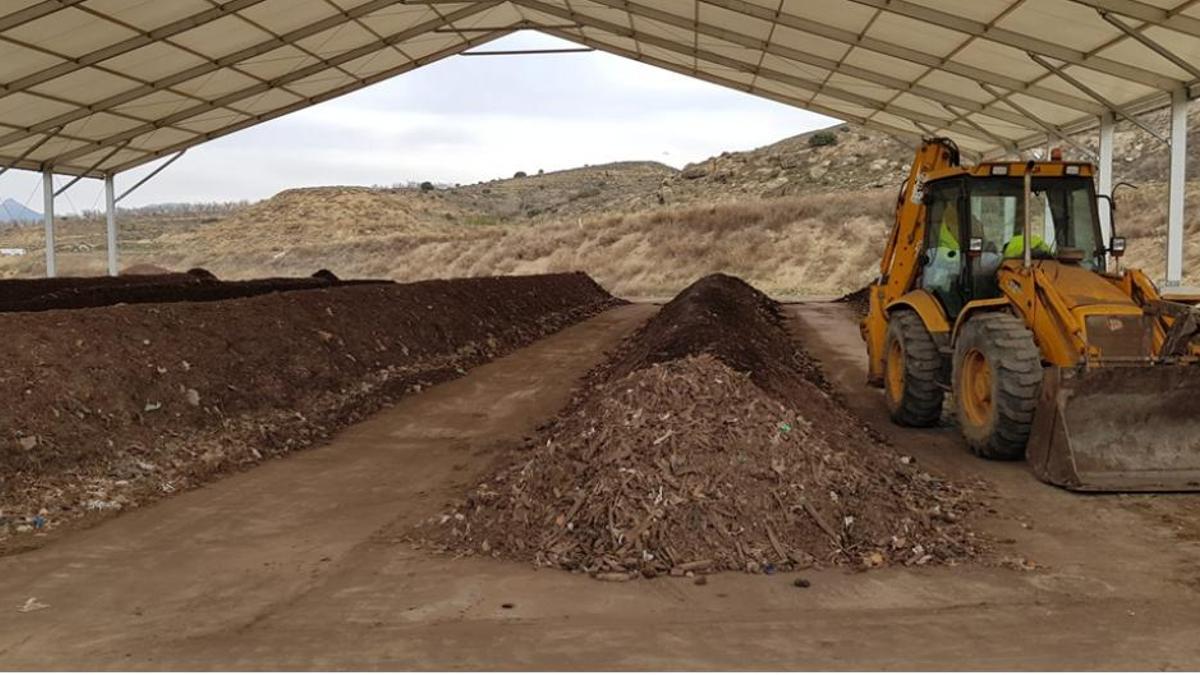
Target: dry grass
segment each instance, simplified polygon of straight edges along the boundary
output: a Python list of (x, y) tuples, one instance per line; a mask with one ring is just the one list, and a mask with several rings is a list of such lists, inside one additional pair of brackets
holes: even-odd
[[(719, 271), (735, 275), (776, 296), (838, 295), (860, 287), (874, 276), (895, 205), (892, 188), (661, 207), (650, 210), (578, 216), (573, 214), (529, 219), (484, 218), (469, 205), (432, 194), (353, 188), (289, 191), (217, 223), (155, 229), (147, 223), (126, 223), (123, 232), (122, 264), (150, 263), (174, 269), (205, 267), (226, 278), (309, 274), (326, 267), (345, 277), (392, 277), (399, 280), (585, 270), (614, 292), (629, 297), (670, 296), (701, 276)], [(1119, 193), (1118, 231), (1131, 239), (1126, 264), (1145, 268), (1155, 280), (1162, 277), (1165, 242), (1165, 185), (1151, 184)], [(68, 221), (60, 238), (60, 271), (69, 274), (103, 273), (103, 225)], [(3, 238), (31, 248), (31, 256), (0, 260), (0, 275), (40, 275), (40, 231), (36, 229)], [(1196, 261), (1200, 242), (1200, 185), (1189, 193), (1186, 259)], [(1184, 281), (1200, 282), (1194, 271)]]
[(325, 266), (345, 276), (381, 276), (404, 280), (428, 278), (586, 270), (612, 291), (629, 296), (671, 295), (699, 277), (716, 271), (737, 275), (776, 295), (837, 294), (859, 286), (870, 278), (887, 230), (893, 195), (889, 189), (863, 194), (835, 194), (662, 210), (564, 222), (560, 220), (504, 227), (450, 227), (418, 233), (389, 232), (324, 242), (298, 241), (277, 250), (278, 238), (267, 243), (250, 228), (225, 232), (218, 251), (190, 253), (179, 247), (154, 259), (160, 264), (178, 267), (203, 266), (225, 277), (306, 274)]

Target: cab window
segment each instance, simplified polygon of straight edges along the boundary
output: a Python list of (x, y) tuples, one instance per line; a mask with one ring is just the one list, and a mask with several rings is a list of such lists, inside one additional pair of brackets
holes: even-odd
[(963, 206), (961, 181), (956, 181), (928, 186), (929, 194), (926, 211), (926, 223), (925, 262), (922, 272), (922, 287), (934, 294), (941, 302), (949, 316), (955, 316), (963, 304), (961, 283), (962, 261), (961, 237), (963, 232), (962, 223)]
[[(1035, 258), (1053, 258), (1061, 249), (1080, 249), (1084, 255), (1081, 265), (1090, 270), (1104, 270), (1104, 254), (1095, 213), (1093, 193), (1088, 180), (1036, 179), (1032, 183), (1030, 214), (1031, 228), (1030, 248)], [(980, 275), (996, 270), (1001, 260), (1023, 257), (1024, 247), (1023, 225), (1024, 215), (1023, 180), (1014, 178), (1008, 179), (990, 178), (972, 182), (970, 194), (971, 236), (983, 239), (983, 255), (976, 267)]]

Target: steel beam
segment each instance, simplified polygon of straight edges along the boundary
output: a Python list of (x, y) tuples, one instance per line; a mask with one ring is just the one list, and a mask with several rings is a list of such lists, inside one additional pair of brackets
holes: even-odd
[[(674, 72), (787, 105), (798, 107), (873, 129), (915, 145), (921, 143), (921, 134), (915, 131), (900, 128), (834, 109), (818, 104), (814, 104), (692, 68), (612, 45), (605, 42), (565, 31), (548, 29), (547, 33), (563, 39), (595, 47), (598, 49)], [(972, 150), (963, 150), (964, 154), (978, 156)]]
[[(1097, 186), (1098, 193), (1112, 197), (1113, 181), (1113, 162), (1115, 115), (1111, 112), (1106, 112), (1100, 117), (1099, 138), (1099, 148)], [(1098, 205), (1103, 241), (1106, 249), (1111, 238), (1113, 230), (1113, 224), (1111, 218), (1111, 206), (1107, 201), (1102, 200)]]
[(1108, 109), (1119, 114), (1130, 122), (1161, 142), (1167, 144), (1167, 140), (1151, 127), (1145, 124), (1134, 115), (1127, 112), (1120, 106), (1109, 100), (1094, 89), (1088, 86), (1070, 74), (1065, 72), (1063, 68), (1054, 64), (1034, 53), (1028, 51), (1027, 56), (1036, 63), (1068, 83), (1087, 94), (1102, 104)]
[(55, 233), (53, 172), (48, 168), (43, 171), (43, 212), (45, 247), (45, 265), (47, 278), (54, 278), (57, 274), (56, 264)]
[(1117, 61), (1072, 49), (1056, 43), (1034, 38), (1023, 33), (985, 24), (962, 16), (905, 0), (850, 0), (855, 2), (894, 14), (956, 31), (1028, 52), (1032, 52), (1129, 81), (1165, 91), (1171, 91), (1183, 86), (1184, 82), (1154, 72)]
[(494, 50), (480, 51), (465, 51), (460, 53), (459, 56), (509, 56), (532, 55), (543, 55), (577, 53), (588, 53), (595, 52), (595, 49), (587, 47), (582, 47), (578, 48), (561, 48), (527, 49)]
[[(1131, 115), (1141, 115), (1169, 109), (1171, 104), (1171, 94), (1164, 92), (1155, 92), (1124, 105), (1124, 109)], [(1098, 128), (1099, 115), (1078, 118), (1056, 126), (1065, 134), (1076, 135), (1094, 132)], [(1017, 146), (1023, 149), (1036, 146), (1042, 141), (1041, 135), (1030, 135), (1017, 140)], [(1189, 98), (1200, 97), (1200, 88), (1194, 85), (1188, 87)], [(995, 156), (995, 152), (988, 152), (988, 158)]]
[(432, 32), (436, 34), (445, 34), (462, 35), (466, 33), (484, 33), (493, 32), (499, 30), (508, 30), (512, 31), (523, 30), (539, 30), (543, 28), (570, 29), (577, 29), (581, 27), (579, 24), (573, 23), (539, 25), (531, 21), (522, 21), (510, 26), (476, 26), (468, 28), (436, 28)]
[(211, 7), (206, 10), (151, 30), (21, 77), (8, 83), (0, 84), (0, 97), (25, 90), (78, 70), (124, 54), (229, 15), (264, 1), (265, 0), (231, 0), (224, 4)]
[(1168, 221), (1165, 286), (1179, 286), (1182, 280), (1186, 177), (1186, 167), (1187, 159), (1186, 150), (1189, 101), (1186, 90), (1180, 89), (1172, 94), (1171, 119), (1171, 130), (1168, 206)]
[(453, 55), (474, 46), (483, 45), (506, 35), (511, 31), (505, 30), (466, 39), (464, 43), (452, 46), (401, 65), (305, 99), (210, 132), (206, 132), (197, 138), (171, 145), (136, 159), (111, 168), (113, 173), (120, 173), (167, 155), (179, 152), (204, 142), (227, 135), (337, 97)]
[[(586, 15), (576, 13), (572, 18), (589, 26), (608, 33), (627, 36), (646, 44), (738, 71), (755, 75), (762, 79), (796, 87), (811, 93), (810, 100), (792, 104), (815, 111), (811, 98), (819, 95), (869, 109), (875, 112), (884, 112), (916, 122), (921, 122), (963, 136), (994, 144), (995, 136), (978, 130), (970, 125), (956, 124), (951, 120), (899, 106), (830, 85), (824, 82), (772, 70), (718, 53), (649, 34), (637, 32), (628, 28)], [(521, 5), (545, 13), (566, 15), (570, 12), (536, 0), (518, 0)], [(847, 113), (842, 112), (839, 116), (844, 118)]]
[(64, 193), (85, 177), (91, 174), (116, 154), (127, 147), (129, 143), (124, 143), (113, 148), (98, 159), (89, 167), (77, 175), (65, 185), (59, 188), (55, 193), (56, 197)]
[[(1008, 105), (1042, 128), (1044, 133), (1057, 139), (1075, 148), (1090, 158), (1094, 158), (1095, 154), (1089, 149), (1073, 139), (1058, 127), (1043, 120), (1024, 107), (1010, 100)], [(1002, 95), (988, 85), (980, 83), (980, 86), (987, 90), (999, 99)], [(1038, 135), (1038, 142), (1045, 142), (1047, 135)], [(1024, 149), (1031, 146), (1016, 144), (1016, 150)]]
[[(625, 0), (592, 0), (593, 3), (620, 10), (669, 25), (777, 56), (781, 58), (834, 72), (940, 103), (952, 105), (1016, 125), (1023, 128), (1034, 129), (1029, 120), (1004, 108), (990, 107), (974, 100), (842, 62), (812, 54), (725, 28), (687, 19), (660, 9)], [(514, 4), (552, 15), (587, 23), (596, 28), (633, 38), (634, 30), (583, 13), (534, 0), (514, 0)], [(647, 34), (639, 32), (636, 39), (647, 40)]]
[(0, 32), (6, 31), (73, 5), (79, 4), (83, 0), (43, 0), (15, 12), (0, 17)]
[(149, 174), (138, 181), (132, 186), (118, 196), (113, 200), (114, 204), (119, 202), (147, 182), (156, 176), (176, 161), (186, 153), (186, 149), (177, 152), (167, 161), (157, 167)]
[(105, 175), (104, 179), (105, 195), (107, 266), (109, 276), (119, 276), (119, 264), (118, 235), (116, 217), (116, 201), (114, 197), (115, 189), (114, 183), (115, 175), (111, 173)]
[(803, 17), (796, 16), (744, 0), (700, 0), (703, 4), (719, 7), (787, 27), (802, 32), (832, 40), (865, 50), (956, 75), (975, 81), (984, 82), (1083, 112), (1097, 114), (1102, 110), (1093, 101), (1056, 90), (1028, 83), (1017, 78), (994, 72), (977, 66), (955, 62), (944, 57), (909, 47), (893, 43)]
[(229, 93), (214, 100), (183, 109), (151, 123), (140, 125), (58, 155), (51, 161), (58, 162), (68, 162), (114, 144), (129, 141), (164, 126), (175, 124), (212, 110), (224, 107), (255, 95), (264, 94), (275, 88), (300, 80), (425, 34), (436, 27), (450, 24), (454, 22), (488, 10), (500, 4), (499, 0), (494, 0), (487, 2), (478, 2), (446, 14), (443, 18), (431, 19), (371, 42), (338, 54), (322, 62), (298, 69), (271, 80)]
[(1135, 0), (1072, 0), (1073, 2), (1099, 10), (1119, 14), (1188, 35), (1200, 37), (1200, 19), (1182, 14), (1181, 10), (1195, 4), (1193, 0), (1171, 10), (1164, 9)]
[(44, 132), (90, 116), (98, 112), (104, 112), (138, 99), (261, 55), (300, 40), (352, 22), (361, 17), (393, 6), (396, 0), (370, 0), (332, 16), (215, 59), (106, 98), (87, 106), (72, 110), (24, 129), (0, 136), (0, 147), (9, 145), (24, 138)]
[(43, 145), (54, 137), (60, 129), (56, 129), (47, 134), (25, 150), (18, 156), (12, 160), (6, 165), (0, 168), (0, 177), (9, 170), (23, 161), (30, 155)]
[(1193, 78), (1200, 79), (1200, 70), (1190, 61), (1173, 52), (1169, 49), (1148, 37), (1141, 31), (1127, 24), (1112, 13), (1101, 10), (1098, 14), (1107, 22), (1120, 30), (1129, 37), (1137, 41), (1181, 69), (1190, 74)]

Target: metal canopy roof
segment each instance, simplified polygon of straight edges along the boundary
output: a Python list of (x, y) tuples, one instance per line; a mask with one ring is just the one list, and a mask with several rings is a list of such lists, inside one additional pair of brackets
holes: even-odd
[(907, 138), (947, 134), (972, 154), (1004, 154), (1093, 127), (1106, 110), (1127, 116), (1168, 105), (1173, 91), (1195, 94), (1200, 73), (1200, 0), (497, 0), (486, 2), (371, 0), (5, 0), (0, 18), (0, 166), (96, 176), (118, 172), (403, 73), (519, 29), (532, 28), (578, 43)]

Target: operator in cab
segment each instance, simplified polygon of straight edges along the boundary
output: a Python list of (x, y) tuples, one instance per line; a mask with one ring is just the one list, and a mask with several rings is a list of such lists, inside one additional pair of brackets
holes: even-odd
[[(1004, 245), (1003, 256), (1006, 259), (1013, 259), (1022, 258), (1024, 254), (1024, 233), (1018, 232)], [(1035, 234), (1031, 234), (1031, 250), (1034, 256), (1053, 256), (1053, 251), (1043, 238)]]

